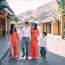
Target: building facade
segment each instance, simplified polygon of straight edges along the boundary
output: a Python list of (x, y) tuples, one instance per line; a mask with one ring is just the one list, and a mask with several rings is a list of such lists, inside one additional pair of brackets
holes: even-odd
[(8, 34), (8, 29), (9, 19), (11, 19), (11, 16), (15, 15), (14, 14), (14, 12), (10, 9), (8, 5), (7, 5), (5, 0), (1, 0), (0, 3), (0, 37), (6, 36), (7, 32)]

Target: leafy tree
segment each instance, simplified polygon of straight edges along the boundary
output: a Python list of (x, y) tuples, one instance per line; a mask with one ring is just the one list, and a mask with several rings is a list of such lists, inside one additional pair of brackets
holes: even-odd
[(14, 16), (14, 20), (17, 22), (21, 20), (20, 19), (18, 16)]
[[(62, 14), (63, 10), (65, 10), (65, 0), (56, 0), (55, 5), (55, 9), (54, 7), (55, 14), (63, 15)], [(61, 19), (61, 16), (58, 16), (58, 19)]]
[(65, 0), (56, 0), (57, 4), (58, 2), (59, 7), (63, 9), (64, 11), (65, 9)]

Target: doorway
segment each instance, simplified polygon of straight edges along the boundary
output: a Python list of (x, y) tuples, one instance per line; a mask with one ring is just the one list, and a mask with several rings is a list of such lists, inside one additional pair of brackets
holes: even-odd
[(51, 33), (51, 24), (49, 22), (49, 33)]

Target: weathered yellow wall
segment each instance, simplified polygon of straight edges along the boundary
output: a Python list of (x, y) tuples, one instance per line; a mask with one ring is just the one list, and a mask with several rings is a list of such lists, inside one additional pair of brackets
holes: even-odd
[(55, 23), (56, 24), (52, 23), (52, 34), (54, 35), (58, 35), (58, 21), (57, 19)]
[[(56, 20), (55, 25), (52, 21), (51, 28), (51, 34), (56, 35), (58, 35), (58, 32), (60, 36), (61, 34), (61, 20), (59, 23), (59, 33), (58, 30), (58, 20)], [(49, 33), (49, 23), (47, 23), (47, 33)], [(43, 32), (43, 23), (41, 23), (41, 32)], [(46, 24), (44, 24), (44, 32), (46, 32)]]
[(46, 32), (46, 22), (44, 25), (44, 32)]
[[(44, 23), (42, 23), (41, 24), (41, 32), (43, 32), (43, 25), (44, 24), (44, 28), (44, 32), (46, 32), (46, 22), (45, 25)], [(49, 33), (49, 23), (47, 23), (47, 33)]]
[(8, 31), (8, 21), (6, 17), (6, 31)]

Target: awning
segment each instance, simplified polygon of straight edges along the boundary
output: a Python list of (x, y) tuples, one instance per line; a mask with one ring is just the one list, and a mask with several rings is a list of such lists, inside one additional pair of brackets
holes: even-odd
[(4, 11), (11, 15), (14, 15), (14, 13), (10, 7), (8, 6), (6, 6), (2, 4), (0, 4), (0, 8), (3, 8)]
[(37, 20), (29, 20), (29, 22), (36, 23), (41, 23)]
[(0, 2), (4, 1), (6, 0), (0, 0)]
[(51, 16), (41, 21), (41, 23), (51, 22), (52, 19), (53, 21), (53, 16)]

